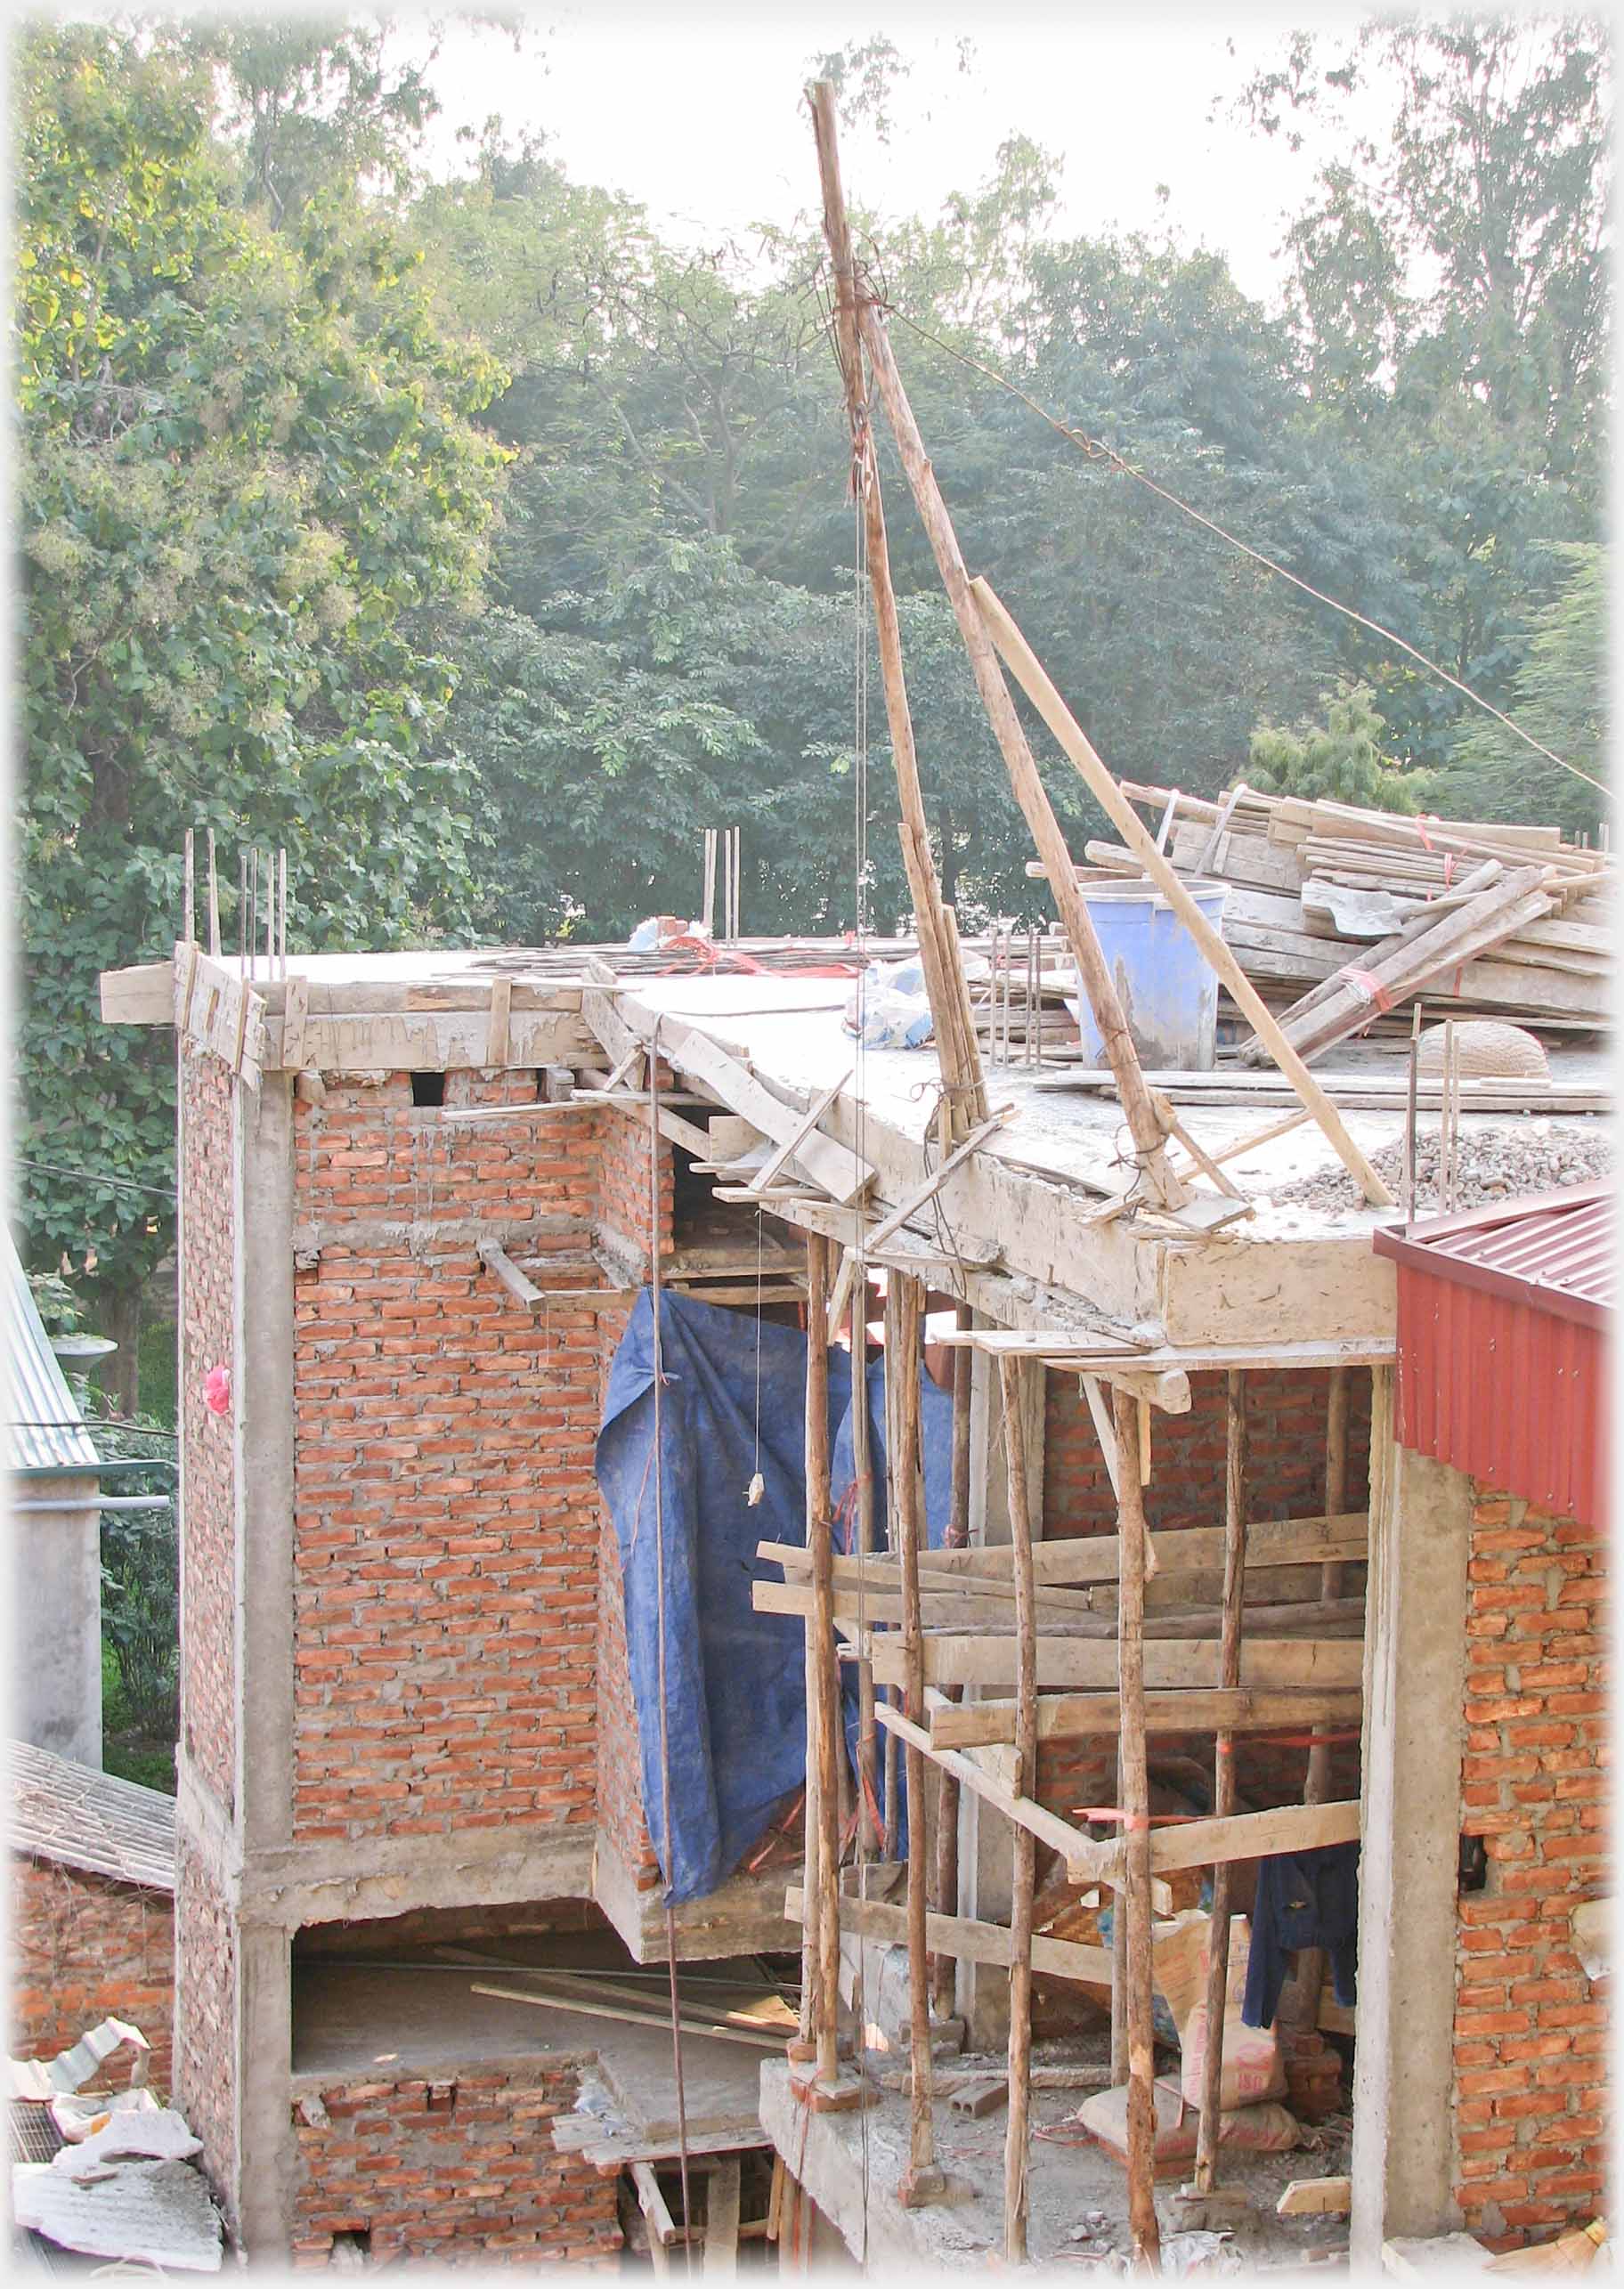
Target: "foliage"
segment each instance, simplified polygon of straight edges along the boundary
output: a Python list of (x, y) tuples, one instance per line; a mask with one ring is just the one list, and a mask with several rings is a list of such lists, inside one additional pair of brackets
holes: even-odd
[[(158, 1511), (102, 1511), (101, 1529), (102, 1641), (111, 1651), (118, 1675), (118, 1725), (150, 1739), (174, 1741), (178, 1732), (179, 1652), (179, 1554), (175, 1509), (172, 1499)], [(129, 1494), (150, 1490), (170, 1497), (174, 1486), (169, 1474), (156, 1471), (118, 1473), (118, 1491)], [(99, 1431), (98, 1440), (103, 1442), (114, 1434)]]
[(1325, 799), (1349, 805), (1405, 814), (1417, 813), (1433, 792), (1428, 774), (1403, 773), (1383, 753), (1386, 729), (1366, 686), (1345, 686), (1322, 696), (1324, 723), (1304, 722), (1291, 729), (1264, 723), (1253, 733), (1246, 783), (1260, 792), (1315, 800)]
[[(239, 207), (214, 141), (205, 69), (160, 44), (146, 53), (112, 29), (42, 26), (20, 44), (19, 387), (25, 423), (20, 483), (26, 639), (23, 658), (21, 1151), (141, 1185), (167, 1173), (174, 1131), (172, 1052), (160, 1035), (101, 1026), (94, 982), (101, 969), (164, 954), (179, 929), (183, 827), (215, 827), (226, 865), (222, 901), (228, 941), (236, 918), (234, 852), (249, 839), (288, 849), (296, 933), (304, 945), (399, 942), (466, 927), (474, 896), (474, 789), (467, 765), (442, 743), (455, 673), (444, 645), (478, 601), (502, 453), (471, 421), (502, 380), (486, 353), (443, 340), (388, 223), (337, 195), (312, 196), (279, 234)], [(171, 1221), (144, 1194), (21, 1172), (20, 1212), (34, 1262), (73, 1262), (117, 1292), (138, 1283), (166, 1247)]]
[[(1608, 555), (1600, 546), (1573, 545), (1556, 552), (1568, 572), (1556, 597), (1528, 614), (1526, 654), (1514, 681), (1510, 713), (1526, 732), (1563, 760), (1604, 785), (1609, 782), (1606, 705), (1610, 572)], [(1598, 791), (1541, 756), (1502, 725), (1487, 720), (1466, 729), (1444, 782), (1451, 800), (1473, 805), (1480, 817), (1497, 819), (1539, 818), (1569, 832), (1595, 834), (1608, 808)]]

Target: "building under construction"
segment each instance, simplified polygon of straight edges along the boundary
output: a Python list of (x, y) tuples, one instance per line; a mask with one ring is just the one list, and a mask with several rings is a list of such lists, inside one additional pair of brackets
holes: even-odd
[[(628, 948), (300, 956), (270, 898), (262, 944), (229, 956), (191, 910), (173, 961), (104, 978), (108, 1021), (174, 1027), (178, 1043), (183, 1550), (174, 2083), (231, 2230), (251, 2259), (678, 2260), (949, 2266), (1138, 2252), (1196, 2230), (1273, 2261), (1464, 2234), (1483, 2252), (1555, 2238), (1605, 2205), (1602, 1329), (1611, 1302), (1611, 1219), (1596, 1149), (1610, 868), (1547, 829), (1446, 824), (1238, 793), (1215, 804), (1116, 781), (998, 597), (970, 575), (847, 235), (827, 103), (816, 105), (840, 348), (914, 914), (907, 943), (784, 941), (697, 928)], [(962, 942), (931, 864), (890, 590), (873, 424), (891, 429), (1032, 839), (1049, 926)], [(1101, 945), (1113, 892), (1161, 919), (1198, 974), (1190, 1011), (1168, 1020), (1145, 970)], [(868, 963), (907, 954), (921, 971), (928, 1044), (878, 1046)], [(1028, 743), (1040, 721), (1117, 837), (1069, 850)]]

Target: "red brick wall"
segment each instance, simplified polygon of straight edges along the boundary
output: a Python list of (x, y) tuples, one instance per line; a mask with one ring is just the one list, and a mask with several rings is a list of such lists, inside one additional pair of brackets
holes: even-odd
[(579, 2089), (579, 2066), (563, 2061), (457, 2075), (442, 2082), (410, 2078), (344, 2082), (321, 2087), (320, 2106), (293, 2105), (297, 2151), (294, 2263), (299, 2269), (325, 2267), (338, 2233), (367, 2231), (373, 2261), (393, 2256), (466, 2265), (545, 2261), (613, 2265), (621, 2246), (613, 2176), (601, 2177), (580, 2158), (554, 2152), (549, 2123), (572, 2108)]
[(185, 1467), (181, 1567), (181, 1739), (189, 1759), (229, 1814), (234, 1806), (236, 1728), (233, 1425), (231, 1414), (216, 1416), (204, 1405), (202, 1383), (216, 1364), (238, 1371), (233, 1357), (233, 1084), (219, 1059), (187, 1053), (181, 1059), (183, 1156), (180, 1174), (181, 1212), (184, 1225), (180, 1404)]
[[(591, 1286), (602, 1276), (581, 1261), (589, 1244), (605, 1135), (627, 1125), (621, 1117), (567, 1109), (490, 1127), (458, 1128), (412, 1105), (409, 1076), (394, 1075), (372, 1086), (333, 1080), (321, 1108), (297, 1108), (296, 1219), (326, 1227), (319, 1263), (296, 1276), (296, 1835), (353, 1839), (486, 1827), (587, 1825), (595, 1813), (597, 1497), (591, 1467), (599, 1388), (599, 1348), (589, 1312), (525, 1311), (479, 1260), (467, 1222), (551, 1223), (509, 1244), (516, 1256), (572, 1256), (548, 1283)], [(458, 1073), (446, 1076), (445, 1103), (533, 1100), (533, 1084)], [(366, 1225), (351, 1249), (327, 1235), (348, 1220)], [(463, 1231), (442, 1243), (434, 1230), (455, 1219)]]
[(1573, 1951), (1571, 1917), (1577, 1904), (1606, 1892), (1607, 1735), (1604, 1679), (1605, 1563), (1603, 1531), (1478, 1489), (1469, 1560), (1469, 1658), (1461, 1831), (1484, 1839), (1487, 1886), (1460, 1897), (1454, 2050), (1458, 2200), (1467, 2228), (1501, 2245), (1540, 2238), (1593, 2215), (1605, 2204), (1606, 1991), (1592, 1987)]
[(237, 2017), (238, 1968), (235, 1928), (223, 1898), (183, 1828), (177, 1847), (175, 1906), (176, 1932), (174, 2090), (175, 2102), (205, 2145), (201, 2161), (234, 2223), (231, 2194), (236, 2182)]
[[(12, 1854), (11, 1912), (12, 2055), (34, 2059), (55, 2057), (107, 2016), (116, 2016), (137, 2026), (150, 2045), (147, 2080), (155, 2091), (166, 2094), (171, 2088), (175, 1972), (173, 1901), (162, 1891), (128, 1885), (55, 1862)], [(118, 2089), (129, 2082), (132, 2054), (121, 2050), (86, 2087)]]

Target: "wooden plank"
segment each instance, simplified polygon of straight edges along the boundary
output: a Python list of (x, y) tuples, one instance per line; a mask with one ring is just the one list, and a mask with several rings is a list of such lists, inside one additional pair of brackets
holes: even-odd
[(504, 974), (494, 979), (491, 986), (487, 1035), (485, 1066), (493, 1068), (506, 1067), (509, 1061), (510, 1019), (513, 986), (512, 978)]
[[(1231, 1863), (1223, 1861), (1214, 1869), (1205, 2002), (1206, 2050), (1203, 2055), (1198, 2143), (1194, 2182), (1198, 2196), (1214, 2191), (1220, 2140), (1222, 2078), (1232, 1898)], [(1245, 1489), (1247, 1428), (1245, 1377), (1237, 1370), (1226, 1378), (1225, 1550), (1221, 1649), (1221, 1691), (1232, 1692), (1238, 1687), (1244, 1602), (1246, 1527)], [(1222, 1725), (1215, 1735), (1213, 1811), (1219, 1819), (1233, 1814), (1235, 1803), (1234, 1737), (1230, 1728)]]
[(1329, 2176), (1293, 2179), (1287, 2184), (1276, 2204), (1276, 2214), (1284, 2217), (1309, 2215), (1347, 2215), (1351, 2209), (1351, 2176)]
[(528, 1310), (534, 1310), (546, 1300), (543, 1292), (513, 1262), (499, 1244), (494, 1241), (481, 1241), (476, 1251), (481, 1261), (494, 1272), (503, 1287)]
[(921, 1212), (936, 1196), (965, 1160), (1015, 1113), (1013, 1104), (1000, 1107), (960, 1142), (915, 1191), (881, 1220), (868, 1236), (867, 1244), (870, 1251), (880, 1248), (914, 1216)]
[(115, 1025), (166, 1026), (175, 1022), (175, 964), (168, 960), (102, 971), (99, 980), (100, 1012), (103, 1023)]
[(1295, 1853), (1360, 1839), (1361, 1806), (1357, 1799), (1319, 1806), (1288, 1806), (1220, 1819), (1209, 1819), (1152, 1831), (1151, 1864), (1158, 1873), (1211, 1864), (1222, 1860), (1244, 1860)]
[[(488, 1012), (475, 1011), (445, 1014), (416, 1012), (312, 1014), (305, 1022), (304, 1044), (304, 1066), (324, 1072), (443, 1071), (484, 1068), (489, 1043)], [(590, 1039), (574, 1013), (543, 1010), (511, 1014), (508, 1066), (538, 1069), (550, 1065), (580, 1063), (587, 1054)], [(265, 1069), (282, 1069), (286, 1065), (284, 1018), (272, 1017), (264, 1024)]]
[(707, 2174), (702, 2269), (703, 2274), (730, 2277), (736, 2274), (740, 2221), (740, 2165), (736, 2156), (723, 2160)]
[[(802, 1116), (777, 1099), (739, 1062), (703, 1034), (692, 1027), (662, 1026), (660, 1036), (661, 1052), (674, 1067), (713, 1090), (731, 1108), (779, 1144), (793, 1134)], [(793, 1157), (808, 1175), (840, 1205), (851, 1205), (874, 1181), (875, 1170), (851, 1149), (816, 1132), (804, 1138)]]
[[(644, 2012), (629, 2005), (602, 2003), (578, 1997), (537, 1993), (510, 1985), (472, 1983), (468, 1991), (474, 1994), (526, 2003), (537, 2008), (668, 2029), (671, 2023), (668, 2012), (652, 2009)], [(782, 2052), (785, 2037), (781, 2034), (756, 2033), (749, 2030), (681, 2017), (678, 2028), (686, 2034), (742, 2044), (759, 2050)]]
[[(1318, 1723), (1357, 1724), (1362, 1707), (1362, 1690), (1356, 1686), (1321, 1688), (1247, 1688), (1148, 1692), (1146, 1699), (1146, 1728), (1151, 1735), (1227, 1732), (1238, 1733), (1302, 1729)], [(1095, 1692), (1039, 1696), (1038, 1722), (1039, 1739), (1117, 1739), (1120, 1728), (1119, 1694), (1105, 1689)], [(1006, 1699), (950, 1705), (930, 1716), (932, 1741), (941, 1746), (966, 1748), (1013, 1740), (1014, 1702)]]
[(297, 1072), (305, 1067), (305, 1035), (309, 991), (308, 982), (304, 977), (292, 977), (287, 982), (284, 1006), (281, 1050), (284, 1068)]
[[(1331, 1515), (1248, 1523), (1246, 1563), (1249, 1569), (1363, 1560), (1369, 1542), (1368, 1512), (1353, 1511)], [(1118, 1538), (1115, 1534), (1069, 1538), (1034, 1545), (1034, 1580), (1040, 1586), (1114, 1582), (1119, 1574)], [(1157, 1580), (1183, 1572), (1211, 1572), (1222, 1568), (1225, 1554), (1223, 1528), (1171, 1529), (1157, 1536)], [(1010, 1577), (1011, 1554), (1008, 1546), (957, 1550), (931, 1550), (928, 1563), (933, 1575)], [(890, 1579), (883, 1555), (865, 1561), (837, 1555), (833, 1574), (837, 1585), (865, 1580), (883, 1590)], [(757, 1556), (791, 1570), (805, 1568), (808, 1554), (801, 1546), (766, 1541), (757, 1545)]]
[(1317, 1084), (1216, 930), (1209, 923), (1166, 858), (1158, 851), (1108, 771), (1067, 708), (1021, 632), (985, 579), (978, 579), (970, 587), (994, 644), (1128, 845), (1136, 854), (1208, 962), (1318, 1123), (1368, 1202), (1376, 1205), (1393, 1205), (1391, 1194), (1346, 1128), (1333, 1103)]
[[(1241, 1684), (1254, 1687), (1354, 1685), (1362, 1682), (1363, 1645), (1360, 1639), (1281, 1639), (1258, 1640), (1243, 1648)], [(969, 1635), (955, 1636), (926, 1636), (923, 1646), (926, 1682), (937, 1684), (975, 1684), (1012, 1692), (1015, 1676), (1014, 1638)], [(1116, 1689), (1116, 1649), (1110, 1641), (1040, 1636), (1037, 1654), (1039, 1691), (1064, 1688)], [(1149, 1690), (1211, 1689), (1220, 1683), (1219, 1640), (1149, 1640), (1145, 1652), (1146, 1684)], [(868, 1649), (877, 1683), (901, 1684), (901, 1652), (880, 1636), (871, 1636)]]
[[(936, 1749), (925, 1729), (911, 1725), (900, 1711), (882, 1702), (876, 1704), (875, 1715), (880, 1725), (951, 1773), (966, 1787), (1053, 1847), (1080, 1881), (1095, 1881), (1111, 1862), (1116, 1847), (1086, 1837), (1079, 1829), (1019, 1793), (978, 1765), (965, 1752)], [(902, 1682), (899, 1676), (885, 1682)]]
[[(1011, 1935), (1007, 1927), (970, 1918), (934, 1912), (928, 1917), (928, 1937), (934, 1952), (992, 1965), (1007, 1965), (1011, 1960)], [(1032, 1941), (1032, 1968), (1042, 1975), (1097, 1985), (1109, 1984), (1110, 1953), (1105, 1947), (1035, 1936)], [(881, 1902), (844, 1897), (841, 1902), (841, 1928), (894, 1944), (905, 1942), (906, 1909)], [(792, 1924), (800, 1920), (804, 1893), (793, 1886), (786, 1891), (784, 1913)]]
[[(853, 1076), (849, 1067), (840, 1079), (815, 1100), (790, 1134), (774, 1151), (745, 1188), (746, 1194), (758, 1197), (773, 1183), (787, 1163), (796, 1156), (802, 1142), (816, 1127)], [(838, 1311), (832, 1315), (838, 1325)]]

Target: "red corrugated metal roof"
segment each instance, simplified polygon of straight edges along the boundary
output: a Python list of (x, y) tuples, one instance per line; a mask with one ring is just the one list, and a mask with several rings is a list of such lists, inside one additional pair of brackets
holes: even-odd
[(1399, 1438), (1403, 1444), (1563, 1514), (1598, 1523), (1604, 1505), (1604, 1338), (1614, 1298), (1612, 1187), (1591, 1185), (1376, 1235), (1376, 1251), (1398, 1262)]

